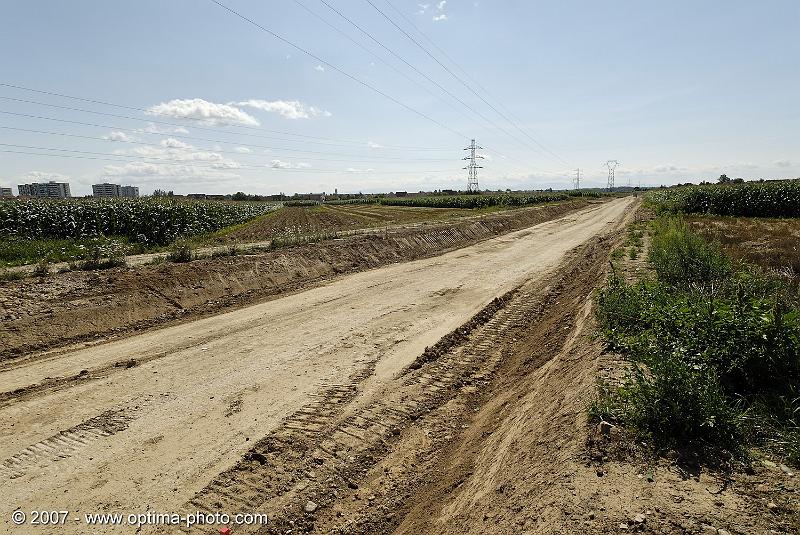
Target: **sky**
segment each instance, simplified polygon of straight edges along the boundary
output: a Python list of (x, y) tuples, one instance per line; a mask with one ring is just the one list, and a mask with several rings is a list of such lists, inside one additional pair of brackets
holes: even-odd
[(606, 160), (617, 159), (616, 184), (651, 186), (716, 179), (721, 174), (748, 179), (800, 177), (800, 84), (800, 3), (795, 0), (613, 0), (550, 0), (272, 0), (138, 0), (134, 2), (29, 0), (4, 3), (0, 32), (0, 187), (45, 180), (68, 181), (74, 195), (90, 195), (92, 183), (107, 182), (140, 186), (143, 195), (158, 188), (182, 193), (377, 192), (466, 188), (465, 148), (474, 137), (480, 148), (479, 186), (483, 189), (521, 189), (568, 188), (578, 167), (586, 188), (606, 185)]

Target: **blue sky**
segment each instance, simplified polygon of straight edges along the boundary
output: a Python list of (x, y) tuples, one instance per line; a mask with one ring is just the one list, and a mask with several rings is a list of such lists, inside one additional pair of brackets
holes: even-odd
[(486, 155), (479, 177), (481, 188), (567, 188), (574, 168), (581, 167), (587, 187), (605, 184), (604, 160), (618, 158), (617, 184), (658, 185), (728, 176), (749, 178), (800, 177), (799, 131), (800, 43), (800, 4), (795, 0), (618, 1), (428, 0), (370, 0), (467, 84), (460, 83), (364, 0), (324, 0), (438, 85), (430, 82), (317, 0), (220, 0), (226, 5), (416, 111), (411, 111), (244, 21), (209, 0), (132, 1), (7, 1), (0, 27), (0, 83), (117, 104), (127, 109), (0, 85), (0, 152), (0, 168), (0, 185), (7, 186), (33, 180), (66, 179), (76, 195), (90, 194), (92, 183), (103, 181), (139, 185), (144, 193), (160, 187), (181, 193), (383, 191), (466, 187), (462, 148), (475, 137)]

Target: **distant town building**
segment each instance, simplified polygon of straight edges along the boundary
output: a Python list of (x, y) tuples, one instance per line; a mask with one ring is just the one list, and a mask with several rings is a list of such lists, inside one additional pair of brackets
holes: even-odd
[(139, 198), (139, 188), (134, 186), (120, 186), (120, 196), (127, 198)]
[(18, 192), (20, 196), (38, 197), (47, 198), (71, 198), (70, 187), (68, 183), (63, 183), (51, 181), (46, 183), (34, 183), (18, 185)]
[(1, 187), (0, 188), (0, 198), (9, 198), (13, 197), (13, 193), (11, 188)]
[(121, 186), (117, 184), (107, 183), (100, 184), (96, 184), (92, 186), (94, 197), (119, 197), (134, 198), (139, 197), (139, 188), (132, 186)]
[(116, 184), (106, 183), (100, 184), (94, 184), (92, 187), (94, 197), (119, 197), (120, 193), (120, 186)]

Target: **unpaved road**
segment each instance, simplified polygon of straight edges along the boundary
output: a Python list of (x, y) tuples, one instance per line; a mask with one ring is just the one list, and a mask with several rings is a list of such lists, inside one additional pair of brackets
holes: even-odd
[[(5, 523), (14, 508), (67, 510), (74, 512), (114, 511), (127, 513), (176, 511), (285, 418), (308, 403), (319, 392), (375, 367), (362, 388), (379, 389), (429, 346), (473, 316), (492, 299), (532, 279), (542, 278), (558, 266), (565, 253), (593, 236), (619, 224), (637, 200), (629, 197), (590, 207), (580, 212), (436, 257), (353, 274), (317, 288), (228, 313), (68, 353), (6, 364), (0, 372), (0, 392), (28, 389), (0, 406), (0, 477), (4, 478), (1, 514)], [(101, 379), (52, 381), (78, 375), (83, 370), (102, 370)], [(83, 524), (68, 523), (66, 530), (85, 532)], [(112, 365), (130, 359), (130, 367)]]

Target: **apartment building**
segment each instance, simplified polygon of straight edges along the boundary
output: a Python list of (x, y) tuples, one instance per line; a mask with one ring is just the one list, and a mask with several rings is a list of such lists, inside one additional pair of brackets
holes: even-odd
[(38, 183), (22, 184), (18, 185), (18, 192), (20, 196), (24, 196), (46, 198), (71, 198), (70, 187), (69, 183), (50, 181), (45, 183)]

